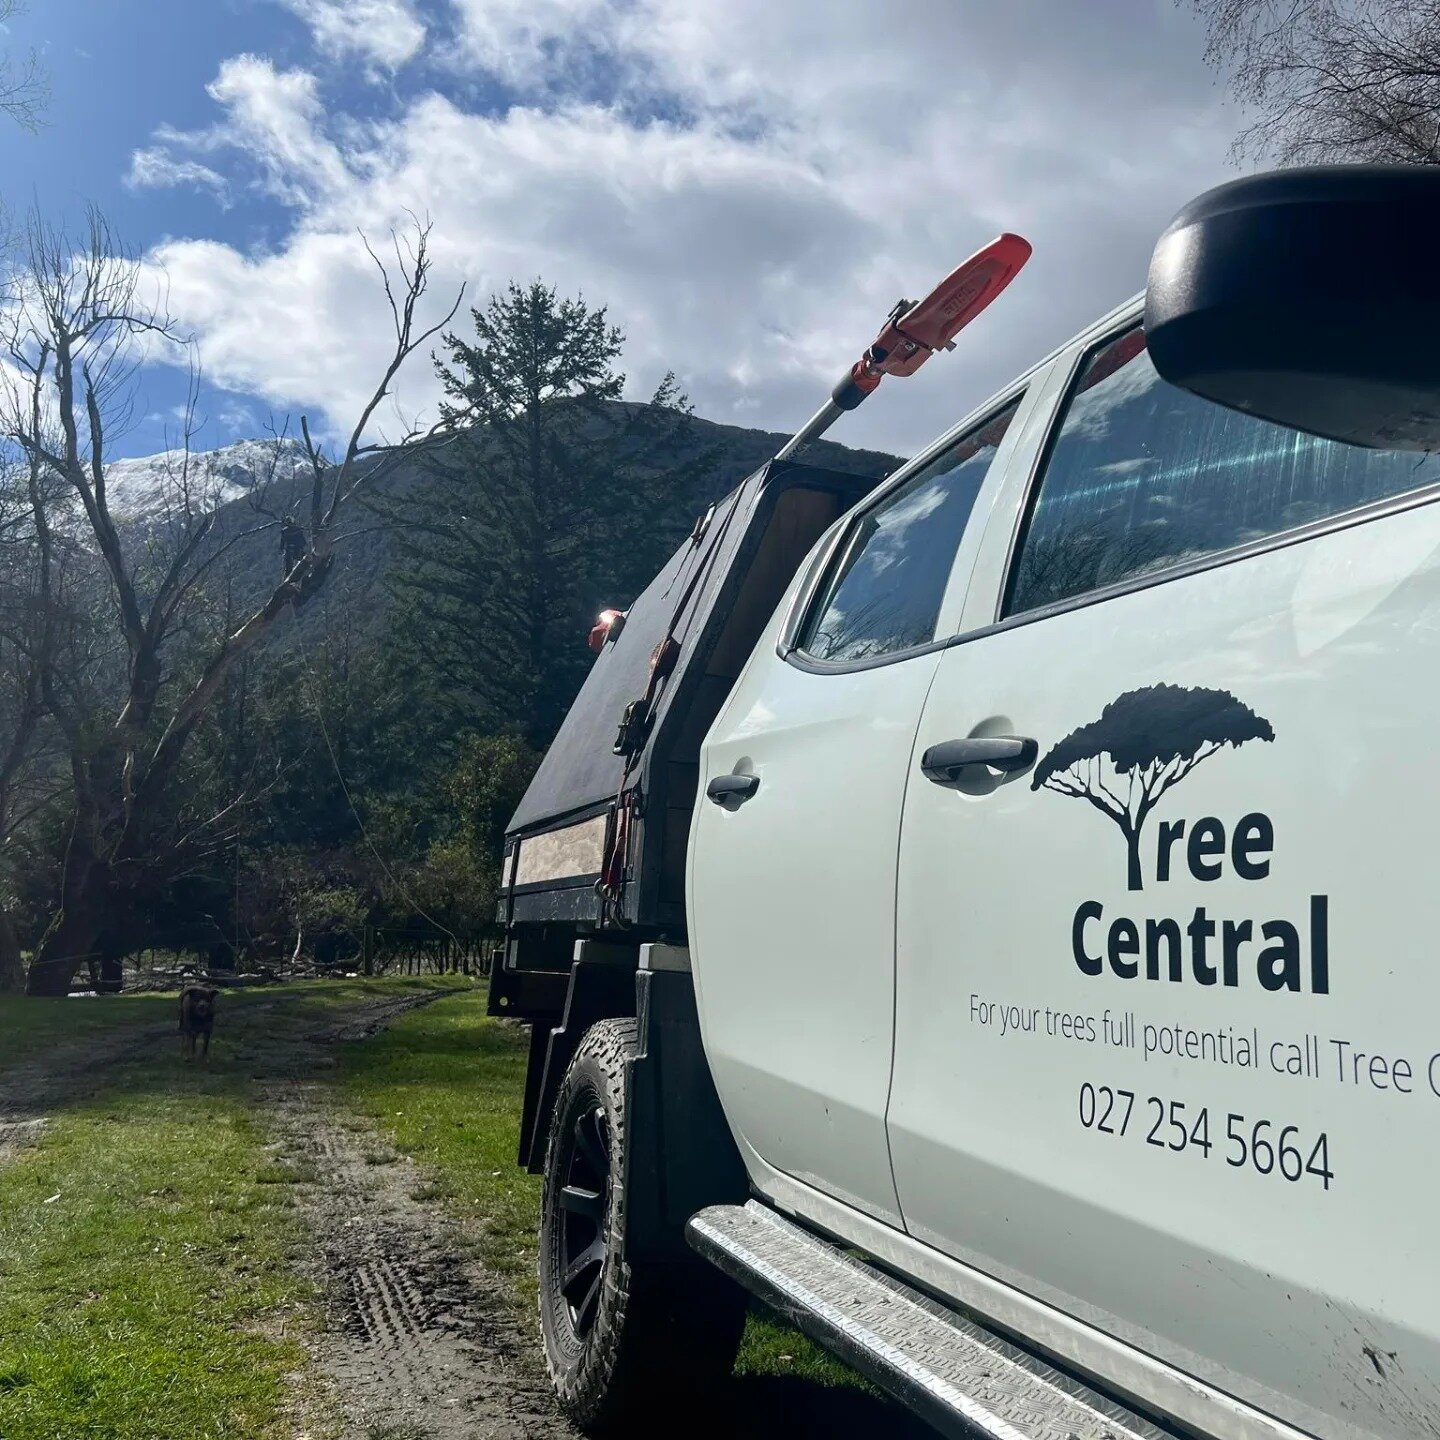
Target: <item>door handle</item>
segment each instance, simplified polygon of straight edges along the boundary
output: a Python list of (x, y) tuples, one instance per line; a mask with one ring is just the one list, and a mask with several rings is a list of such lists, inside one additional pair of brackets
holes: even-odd
[(936, 783), (943, 784), (957, 781), (967, 767), (982, 766), (1011, 775), (1029, 769), (1035, 762), (1038, 752), (1037, 742), (1029, 737), (998, 736), (968, 738), (939, 743), (928, 748), (922, 755), (921, 768), (926, 777)]
[(751, 774), (730, 774), (716, 777), (708, 783), (706, 791), (707, 798), (719, 805), (723, 805), (727, 802), (742, 802), (752, 797), (759, 788), (759, 776)]

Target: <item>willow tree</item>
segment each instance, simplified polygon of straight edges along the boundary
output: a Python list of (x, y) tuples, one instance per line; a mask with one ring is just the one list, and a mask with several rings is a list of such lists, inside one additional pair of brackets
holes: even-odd
[[(389, 359), (333, 462), (302, 419), (301, 472), (273, 473), (257, 505), (255, 526), (226, 534), (216, 524), (215, 496), (191, 451), (192, 423), (172, 456), (159, 517), (140, 527), (117, 518), (108, 481), (113, 434), (124, 425), (135, 373), (158, 348), (186, 343), (153, 275), (119, 244), (104, 219), (94, 212), (77, 238), (32, 216), (15, 256), (3, 324), (9, 389), (2, 420), (7, 437), (47, 489), (60, 488), (69, 507), (63, 527), (41, 508), (33, 513), (42, 563), (53, 563), (63, 536), (78, 533), (93, 557), (104, 602), (91, 616), (119, 661), (114, 685), (97, 706), (69, 681), (63, 652), (48, 656), (39, 676), (46, 711), (64, 740), (70, 792), (65, 852), (49, 921), (35, 949), (26, 984), (30, 994), (64, 994), (81, 965), (98, 966), (113, 986), (124, 954), (144, 940), (133, 928), (137, 898), (194, 859), (246, 803), (246, 795), (188, 797), (180, 766), (198, 726), (216, 702), (231, 671), (321, 591), (331, 571), (342, 518), (363, 488), (375, 483), (407, 453), (438, 440), (443, 428), (408, 432), (397, 447), (370, 439), (374, 420), (406, 361), (448, 323), (460, 301), (428, 328), (416, 316), (430, 283), (429, 226), (397, 239), (390, 260), (373, 258), (394, 331)], [(284, 533), (284, 568), (237, 623), (218, 628), (206, 620), (206, 584), (242, 538), (268, 528)]]

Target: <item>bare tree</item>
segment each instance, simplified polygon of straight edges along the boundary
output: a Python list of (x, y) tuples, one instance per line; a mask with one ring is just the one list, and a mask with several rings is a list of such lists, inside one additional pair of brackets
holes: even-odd
[(1440, 157), (1440, 0), (1189, 0), (1208, 27), (1207, 61), (1228, 77), (1232, 93), (1252, 118), (1236, 139), (1232, 150), (1237, 159), (1269, 157), (1283, 164), (1331, 160), (1436, 162)]
[[(34, 49), (19, 57), (7, 53), (0, 57), (0, 111), (31, 132), (39, 129), (49, 98), (49, 83)], [(22, 0), (0, 0), (0, 27), (6, 27), (12, 20), (26, 12)]]
[(48, 660), (59, 640), (54, 571), (42, 564), (33, 515), (34, 506), (48, 501), (36, 491), (37, 477), (28, 466), (0, 460), (0, 991), (20, 989), (25, 978), (19, 939), (12, 913), (15, 841), (44, 805), (58, 796), (58, 755), (48, 720), (42, 684)]
[[(186, 344), (147, 271), (123, 250), (100, 215), (92, 213), (79, 241), (31, 216), (5, 314), (4, 347), (13, 378), (3, 421), (8, 436), (44, 480), (62, 484), (73, 516), (102, 572), (108, 604), (104, 620), (124, 665), (119, 695), (108, 715), (96, 715), (70, 691), (58, 655), (41, 670), (45, 701), (66, 741), (73, 800), (59, 894), (30, 966), (27, 989), (33, 994), (64, 993), (80, 965), (97, 963), (115, 979), (121, 957), (134, 944), (124, 925), (135, 896), (158, 871), (183, 863), (185, 848), (208, 843), (246, 801), (233, 795), (214, 814), (190, 816), (177, 833), (162, 825), (184, 751), (231, 670), (291, 614), (319, 594), (331, 570), (341, 517), (356, 494), (442, 432), (411, 427), (395, 446), (369, 440), (372, 423), (405, 362), (452, 319), (461, 297), (435, 325), (422, 329), (416, 315), (430, 282), (429, 223), (396, 237), (388, 265), (371, 250), (394, 324), (390, 358), (336, 462), (330, 463), (302, 418), (306, 472), (302, 498), (282, 516), (262, 512), (254, 528), (220, 538), (191, 449), (192, 420), (175, 452), (162, 524), (140, 529), (117, 522), (107, 481), (110, 439), (125, 419), (135, 373), (159, 347)], [(277, 583), (235, 627), (209, 637), (193, 621), (205, 578), (243, 536), (287, 524), (286, 566)], [(60, 530), (35, 511), (41, 550), (53, 560)]]

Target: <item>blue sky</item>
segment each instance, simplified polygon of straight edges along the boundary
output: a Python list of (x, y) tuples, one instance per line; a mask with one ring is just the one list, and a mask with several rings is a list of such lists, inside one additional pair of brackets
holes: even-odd
[[(6, 203), (15, 210), (35, 205), (47, 216), (79, 217), (91, 203), (100, 206), (127, 244), (139, 252), (171, 236), (215, 238), (245, 250), (266, 249), (282, 242), (294, 219), (291, 210), (257, 189), (221, 204), (209, 188), (179, 185), (158, 190), (127, 183), (136, 150), (146, 148), (158, 130), (199, 130), (216, 119), (216, 106), (206, 88), (227, 58), (249, 52), (268, 54), (280, 65), (324, 68), (328, 93), (344, 108), (375, 115), (400, 103), (393, 85), (376, 86), (357, 67), (321, 61), (306, 23), (285, 6), (268, 0), (37, 0), (11, 23), (8, 37), (13, 54), (37, 51), (52, 91), (43, 128), (33, 135), (11, 124), (0, 125), (0, 166)], [(186, 375), (169, 367), (152, 367), (142, 379), (144, 401), (133, 430), (118, 442), (118, 454), (147, 454), (163, 448), (176, 431), (173, 409), (185, 400)], [(284, 414), (261, 397), (205, 384), (201, 409), (208, 423), (199, 443), (207, 445), (250, 436)]]
[[(1033, 265), (953, 355), (868, 405), (836, 438), (911, 451), (1088, 320), (1139, 288), (1153, 236), (1185, 198), (1228, 174), (1224, 152), (1237, 121), (1202, 61), (1203, 38), (1186, 7), (1164, 0), (1019, 0), (1004, 6), (962, 0), (321, 0), (37, 0), (11, 27), (12, 50), (37, 49), (52, 81), (48, 124), (37, 137), (0, 125), (5, 202), (73, 216), (98, 203), (130, 245), (168, 273), (172, 310), (196, 339), (206, 375), (204, 443), (221, 444), (304, 410), (332, 433), (347, 427), (384, 360), (384, 319), (356, 230), (381, 238), (413, 208), (435, 220), (437, 307), (464, 281), (473, 298), (532, 274), (604, 304), (627, 332), (631, 394), (643, 394), (672, 367), (704, 415), (735, 423), (793, 428), (871, 337), (897, 295), (920, 291), (1002, 228), (1022, 231), (1037, 245)], [(147, 370), (140, 418), (121, 444), (128, 455), (162, 448), (184, 385), (175, 370)], [(401, 385), (400, 411), (422, 414), (436, 398), (428, 364), (416, 363)]]

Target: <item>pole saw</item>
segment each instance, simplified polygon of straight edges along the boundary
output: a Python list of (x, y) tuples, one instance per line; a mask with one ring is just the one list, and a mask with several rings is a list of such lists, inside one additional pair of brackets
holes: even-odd
[[(1033, 253), (1028, 240), (1006, 232), (957, 266), (919, 303), (902, 299), (892, 310), (878, 336), (834, 388), (830, 399), (777, 453), (774, 461), (783, 461), (825, 432), (841, 415), (858, 407), (888, 375), (907, 377), (914, 374), (934, 352), (954, 349), (954, 337), (983, 311), (1012, 281)], [(659, 695), (679, 659), (680, 647), (674, 632), (695, 591), (723, 546), (724, 535), (737, 506), (730, 506), (703, 564), (694, 570), (675, 605), (666, 634), (652, 652), (645, 694), (625, 707), (613, 752), (626, 760), (606, 836), (603, 866), (596, 887), (607, 912), (618, 925), (626, 923), (620, 909), (628, 861), (630, 823), (635, 797), (629, 783), (648, 738)], [(605, 611), (590, 634), (589, 644), (597, 653), (618, 636), (626, 618), (622, 611)], [(699, 525), (691, 539), (698, 544), (705, 528)]]
[(954, 336), (980, 314), (1011, 282), (1033, 253), (1028, 240), (1006, 232), (961, 263), (919, 303), (902, 299), (893, 309), (879, 335), (835, 387), (829, 400), (779, 451), (774, 459), (783, 461), (828, 430), (841, 415), (858, 407), (878, 386), (886, 374), (905, 378), (915, 373), (935, 351), (954, 349)]

